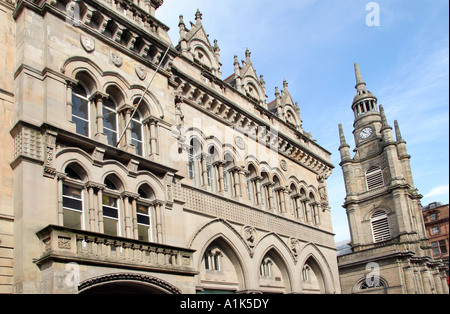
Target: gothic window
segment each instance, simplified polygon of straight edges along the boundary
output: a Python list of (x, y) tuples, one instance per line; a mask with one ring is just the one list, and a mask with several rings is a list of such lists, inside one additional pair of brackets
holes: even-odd
[(379, 167), (371, 167), (366, 173), (366, 181), (368, 190), (370, 191), (384, 186), (384, 180), (381, 168)]
[(104, 128), (103, 132), (107, 135), (108, 144), (112, 146), (116, 146), (118, 142), (118, 123), (119, 118), (117, 110), (117, 104), (115, 100), (110, 96), (103, 104)]
[(135, 151), (137, 155), (142, 156), (144, 155), (144, 149), (143, 130), (143, 126), (141, 113), (137, 110), (130, 123), (131, 135), (131, 141), (135, 148)]
[(389, 224), (388, 217), (385, 211), (379, 210), (381, 211), (376, 211), (371, 217), (371, 225), (372, 229), (373, 239), (375, 243), (379, 243), (390, 240), (391, 238), (390, 228)]
[(103, 215), (104, 233), (108, 235), (119, 236), (119, 197), (118, 188), (117, 184), (114, 179), (109, 176), (105, 179), (104, 183), (106, 187), (105, 191), (102, 196), (102, 209)]
[(76, 126), (76, 132), (81, 135), (87, 136), (91, 135), (89, 133), (90, 126), (89, 125), (90, 118), (89, 111), (89, 101), (87, 89), (83, 85), (79, 84), (73, 88), (72, 93), (72, 120)]

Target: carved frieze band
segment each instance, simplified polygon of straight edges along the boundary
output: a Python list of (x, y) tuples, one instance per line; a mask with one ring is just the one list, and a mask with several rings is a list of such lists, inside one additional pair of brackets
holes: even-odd
[(254, 233), (250, 232), (253, 228), (265, 230), (292, 238), (300, 239), (304, 241), (310, 242), (327, 247), (334, 247), (334, 241), (333, 235), (297, 222), (260, 210), (256, 210), (252, 208), (217, 198), (193, 189), (187, 188), (181, 188), (184, 195), (185, 205), (183, 206), (191, 211), (203, 214), (242, 224), (252, 227), (246, 231), (246, 240), (251, 242)]

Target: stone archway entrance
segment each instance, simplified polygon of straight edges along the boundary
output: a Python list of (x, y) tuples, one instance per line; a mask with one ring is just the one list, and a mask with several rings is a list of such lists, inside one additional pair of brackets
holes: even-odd
[(181, 290), (167, 282), (155, 277), (136, 274), (111, 274), (90, 279), (81, 283), (79, 289), (80, 294), (127, 294), (182, 294)]

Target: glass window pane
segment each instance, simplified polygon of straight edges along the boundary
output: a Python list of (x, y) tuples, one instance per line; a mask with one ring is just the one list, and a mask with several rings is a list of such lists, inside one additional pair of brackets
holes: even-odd
[(132, 143), (135, 147), (135, 151), (137, 155), (143, 156), (143, 145), (142, 143), (135, 140), (132, 140)]
[(104, 129), (104, 133), (106, 134), (107, 138), (108, 144), (112, 146), (116, 146), (117, 144), (117, 133), (107, 129)]
[(70, 187), (66, 185), (63, 185), (63, 194), (64, 196), (68, 196), (76, 198), (81, 199), (82, 191), (79, 189), (75, 189), (77, 188)]
[(80, 200), (72, 199), (74, 198), (63, 197), (63, 207), (69, 209), (80, 211), (82, 211), (82, 201)]
[(72, 115), (76, 116), (83, 119), (88, 119), (88, 101), (87, 99), (83, 99), (76, 95), (72, 95), (72, 105), (73, 103), (72, 110)]
[(74, 116), (72, 119), (76, 126), (76, 133), (84, 136), (88, 136), (89, 134), (89, 126), (88, 122), (80, 119)]
[(103, 110), (104, 122), (104, 128), (111, 129), (109, 130), (117, 131), (117, 113), (104, 107)]
[(102, 197), (103, 205), (104, 205), (117, 208), (117, 199), (113, 197), (111, 197), (107, 195), (103, 195)]
[(117, 219), (118, 217), (118, 212), (117, 208), (107, 207), (108, 206), (103, 206), (103, 216), (106, 217), (113, 218)]
[(116, 236), (118, 235), (118, 231), (117, 230), (118, 224), (117, 220), (115, 220), (108, 218), (104, 218), (104, 233), (107, 235)]
[(81, 230), (82, 229), (81, 222), (81, 212), (70, 210), (65, 209), (64, 211), (63, 209), (63, 215), (64, 227)]
[(139, 214), (148, 215), (149, 215), (149, 207), (143, 205), (139, 205), (138, 203), (137, 207), (137, 211)]
[(139, 140), (137, 141), (142, 141), (142, 124), (139, 123), (139, 122), (132, 120), (130, 124), (132, 139)]
[(149, 227), (144, 226), (140, 225), (138, 227), (138, 239), (141, 241), (149, 242), (150, 241), (149, 232), (150, 231)]
[(139, 225), (140, 224), (148, 226), (150, 225), (150, 218), (147, 216), (141, 215), (137, 215), (137, 220)]

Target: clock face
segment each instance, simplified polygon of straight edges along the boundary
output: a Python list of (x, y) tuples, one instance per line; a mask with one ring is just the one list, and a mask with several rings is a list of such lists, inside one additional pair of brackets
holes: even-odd
[(373, 133), (373, 129), (369, 127), (370, 128), (366, 128), (361, 131), (360, 136), (361, 139), (366, 139), (370, 137)]

